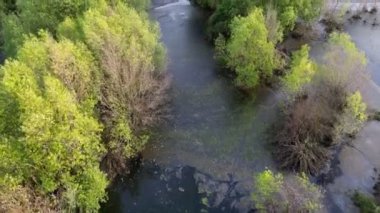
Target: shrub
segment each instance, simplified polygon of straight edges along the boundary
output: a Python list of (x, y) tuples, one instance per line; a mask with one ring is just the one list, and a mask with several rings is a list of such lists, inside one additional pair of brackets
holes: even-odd
[(305, 45), (303, 46), (302, 46), (301, 50), (294, 52), (292, 56), (292, 60), (290, 66), (290, 70), (288, 74), (284, 77), (283, 82), (284, 85), (287, 91), (291, 93), (296, 93), (300, 91), (303, 87), (306, 84), (310, 83), (317, 69), (317, 65), (309, 58), (309, 53), (310, 47), (306, 45)]
[(261, 212), (316, 212), (322, 208), (323, 193), (319, 187), (311, 183), (307, 177), (303, 174), (299, 175), (290, 175), (284, 178), (282, 174), (275, 174), (269, 170), (267, 170), (255, 176), (255, 190), (252, 195), (252, 198), (255, 203), (255, 207)]
[(345, 107), (342, 114), (339, 119), (338, 123), (336, 127), (336, 132), (337, 130), (336, 136), (338, 137), (346, 134), (351, 135), (355, 135), (360, 129), (363, 125), (363, 124), (367, 119), (368, 117), (366, 113), (366, 104), (362, 102), (362, 97), (359, 91), (356, 92), (352, 94), (351, 94), (346, 98), (346, 102)]

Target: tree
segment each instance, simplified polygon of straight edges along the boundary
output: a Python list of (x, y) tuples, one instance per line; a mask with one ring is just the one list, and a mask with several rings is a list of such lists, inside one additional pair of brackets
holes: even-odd
[(298, 175), (289, 175), (285, 177), (280, 173), (276, 174), (269, 170), (265, 170), (257, 175), (255, 178), (255, 190), (252, 194), (252, 198), (255, 203), (255, 207), (261, 212), (316, 212), (323, 207), (322, 203), (323, 195), (322, 190), (314, 184), (310, 183), (309, 179), (304, 174)]
[(67, 19), (58, 27), (59, 36), (84, 41), (94, 53), (100, 64), (104, 78), (101, 89), (100, 109), (102, 121), (106, 127), (103, 133), (109, 153), (105, 159), (106, 165), (119, 172), (126, 168), (126, 159), (137, 155), (147, 142), (147, 136), (142, 133), (146, 127), (156, 124), (162, 114), (161, 107), (165, 102), (165, 92), (169, 84), (162, 71), (165, 65), (165, 51), (159, 40), (160, 33), (157, 25), (150, 22), (146, 17), (119, 1), (115, 1), (113, 5), (107, 5), (104, 0), (97, 7), (85, 12), (83, 17), (77, 20)]
[(227, 53), (227, 65), (237, 73), (237, 77), (236, 82), (238, 86), (249, 88), (253, 88), (264, 82), (264, 80), (272, 76), (273, 70), (278, 66), (278, 59), (276, 53), (275, 46), (272, 42), (268, 41), (268, 31), (266, 28), (262, 9), (254, 8), (247, 17), (235, 17), (230, 26), (232, 32), (230, 40), (227, 43), (226, 49)]
[[(11, 99), (2, 99), (0, 104), (4, 110), (1, 111), (2, 134), (0, 140), (0, 151), (7, 154), (1, 155), (1, 162), (14, 162), (0, 165), (0, 188), (11, 188), (17, 186), (32, 186), (34, 192), (47, 199), (54, 194), (56, 195), (61, 204), (65, 204), (67, 209), (78, 208), (87, 211), (95, 211), (100, 208), (99, 203), (105, 196), (105, 189), (108, 183), (105, 174), (99, 170), (99, 161), (104, 153), (104, 149), (100, 141), (101, 126), (93, 116), (92, 111), (95, 103), (93, 101), (91, 111), (82, 109), (83, 100), (93, 96), (82, 93), (83, 85), (77, 85), (74, 80), (71, 88), (67, 88), (65, 84), (66, 77), (75, 75), (79, 79), (86, 83), (85, 77), (78, 72), (90, 73), (95, 65), (90, 53), (81, 47), (77, 47), (69, 41), (62, 42), (68, 47), (62, 48), (60, 43), (54, 42), (50, 36), (45, 33), (41, 33), (40, 38), (28, 37), (19, 51), (15, 60), (8, 60), (1, 69), (2, 78), (0, 91)], [(12, 126), (14, 130), (8, 132), (7, 125)], [(63, 65), (69, 59), (69, 64)], [(59, 56), (54, 55), (59, 51)], [(67, 200), (70, 196), (72, 201)], [(10, 153), (13, 157), (9, 158)], [(59, 194), (55, 194), (59, 190)]]
[(308, 45), (304, 45), (300, 50), (293, 53), (290, 68), (291, 66), (289, 73), (287, 73), (283, 80), (283, 83), (287, 91), (291, 92), (292, 93), (296, 93), (300, 91), (303, 87), (306, 84), (310, 83), (317, 69), (317, 65), (309, 58), (309, 52), (310, 48)]

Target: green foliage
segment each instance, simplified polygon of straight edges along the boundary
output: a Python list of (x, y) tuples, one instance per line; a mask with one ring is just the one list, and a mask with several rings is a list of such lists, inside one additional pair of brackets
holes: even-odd
[(294, 29), (296, 20), (297, 20), (297, 14), (293, 7), (291, 6), (287, 6), (289, 7), (285, 7), (280, 14), (279, 18), (282, 26), (283, 26), (284, 30), (288, 32)]
[(291, 10), (293, 10), (296, 15), (296, 17), (298, 17), (302, 19), (307, 22), (310, 22), (319, 17), (320, 14), (324, 5), (324, 0), (276, 0), (278, 1), (274, 1), (274, 3), (277, 7), (280, 12), (282, 13)]
[(17, 0), (17, 7), (21, 12), (19, 15), (20, 20), (23, 25), (25, 32), (33, 33), (37, 33), (41, 29), (46, 29), (51, 32), (55, 32), (55, 30), (59, 23), (67, 17), (74, 17), (80, 14), (88, 8), (91, 3), (90, 0), (62, 0), (58, 1), (54, 0), (37, 0), (29, 1)]
[(304, 45), (300, 50), (293, 53), (292, 58), (291, 67), (289, 73), (284, 77), (283, 81), (284, 87), (285, 85), (286, 90), (292, 93), (296, 93), (300, 91), (305, 84), (310, 83), (317, 69), (316, 65), (309, 57), (309, 52), (310, 48), (308, 45)]
[(304, 174), (292, 176), (292, 175), (285, 177), (279, 173), (275, 174), (269, 170), (265, 170), (264, 172), (258, 174), (255, 178), (255, 190), (251, 197), (255, 203), (256, 208), (261, 212), (316, 212), (323, 208), (322, 203), (323, 195), (318, 186), (310, 182), (308, 178)]
[(235, 17), (240, 16), (246, 16), (254, 5), (253, 1), (249, 0), (221, 0), (217, 5), (215, 11), (210, 18), (208, 22), (208, 34), (211, 40), (217, 38), (221, 34), (227, 38), (229, 38), (230, 34), (230, 24)]
[(354, 93), (347, 98), (347, 110), (349, 110), (355, 119), (359, 121), (359, 122), (363, 122), (367, 120), (366, 109), (366, 104), (362, 102), (362, 97), (359, 91), (358, 91)]
[(238, 86), (249, 88), (254, 88), (268, 78), (272, 76), (273, 71), (278, 65), (278, 59), (276, 54), (275, 45), (271, 42), (268, 41), (268, 31), (265, 25), (265, 21), (262, 10), (258, 8), (254, 8), (247, 17), (235, 17), (230, 26), (232, 33), (230, 40), (227, 43), (226, 49), (227, 53), (227, 65), (237, 73), (237, 77), (236, 82)]
[(151, 0), (124, 0), (129, 6), (137, 10), (138, 11), (146, 11), (150, 6)]
[(335, 128), (336, 133), (336, 137), (341, 137), (341, 136), (346, 134), (353, 135), (357, 133), (363, 125), (365, 121), (366, 121), (368, 117), (366, 113), (366, 104), (363, 102), (362, 97), (359, 91), (357, 91), (354, 93), (349, 95), (346, 99), (346, 103), (342, 114), (339, 118), (338, 124), (337, 124)]
[(221, 33), (215, 41), (215, 58), (219, 63), (220, 64), (224, 66), (227, 66), (228, 60), (227, 62), (228, 57), (226, 47), (226, 40), (225, 38)]
[(17, 16), (13, 14), (6, 16), (2, 21), (1, 26), (2, 24), (2, 34), (3, 44), (2, 48), (7, 56), (15, 56), (17, 52), (17, 48), (22, 45), (22, 43), (24, 39), (24, 30), (22, 26), (22, 24)]
[(191, 2), (192, 2), (202, 7), (202, 8), (215, 9), (216, 9), (216, 6), (217, 8), (219, 2), (221, 1), (217, 0), (191, 0)]
[[(0, 173), (1, 184), (6, 187), (13, 183), (19, 184), (28, 183), (34, 186), (36, 191), (40, 191), (44, 195), (50, 194), (57, 190), (61, 190), (64, 198), (75, 189), (74, 197), (76, 202), (72, 204), (71, 209), (76, 207), (88, 211), (93, 211), (99, 209), (99, 201), (104, 199), (107, 182), (105, 175), (99, 169), (99, 161), (104, 151), (100, 141), (101, 126), (92, 116), (92, 111), (83, 111), (81, 105), (83, 99), (92, 97), (86, 93), (78, 93), (83, 89), (83, 85), (79, 85), (67, 78), (74, 76), (85, 83), (88, 76), (80, 76), (93, 72), (94, 62), (91, 54), (80, 46), (76, 47), (73, 43), (66, 41), (58, 43), (45, 33), (41, 33), (40, 38), (32, 37), (28, 38), (18, 52), (16, 60), (7, 61), (1, 69), (2, 77), (1, 88), (3, 92), (13, 99), (6, 101), (2, 99), (1, 104), (4, 108), (0, 117), (5, 125), (15, 126), (15, 130), (3, 133), (1, 137), (1, 150), (15, 155), (8, 159), (9, 155), (1, 155), (1, 162), (6, 162), (11, 159), (13, 163), (1, 165), (1, 171), (7, 173)], [(7, 109), (16, 110), (15, 114), (9, 114)], [(69, 60), (69, 64), (64, 65), (65, 61)], [(10, 109), (16, 105), (16, 109)]]
[(367, 196), (359, 192), (355, 192), (354, 197), (353, 195), (352, 199), (355, 205), (359, 208), (361, 213), (380, 213), (380, 206), (377, 205), (374, 199)]
[(97, 0), (59, 0), (61, 1), (53, 0), (35, 0), (31, 1), (17, 0), (15, 5), (17, 6), (17, 13), (9, 13), (2, 21), (3, 29), (4, 49), (7, 56), (11, 57), (16, 55), (17, 49), (21, 46), (24, 39), (24, 34), (37, 34), (39, 30), (44, 29), (54, 34), (59, 23), (67, 17), (75, 17), (81, 14), (92, 5), (94, 5)]

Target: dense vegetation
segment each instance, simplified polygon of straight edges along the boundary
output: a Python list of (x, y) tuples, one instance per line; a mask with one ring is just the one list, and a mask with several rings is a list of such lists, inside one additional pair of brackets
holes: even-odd
[[(148, 127), (156, 125), (165, 113), (163, 105), (167, 102), (166, 92), (169, 82), (165, 74), (165, 49), (159, 41), (160, 32), (158, 26), (150, 21), (145, 11), (149, 6), (149, 0), (66, 0), (62, 1), (42, 0), (6, 0), (0, 2), (1, 34), (1, 46), (7, 57), (5, 64), (0, 68), (0, 211), (41, 211), (96, 212), (106, 197), (106, 187), (115, 175), (128, 170), (128, 162), (141, 152), (149, 139)], [(255, 0), (192, 0), (213, 12), (208, 22), (208, 36), (214, 42), (218, 61), (236, 74), (235, 82), (238, 87), (250, 90), (272, 81), (276, 71), (280, 71), (278, 77), (285, 99), (282, 105), (282, 119), (278, 123), (273, 144), (275, 157), (281, 168), (304, 173), (300, 175), (281, 175), (267, 170), (255, 176), (255, 190), (251, 197), (258, 210), (265, 212), (313, 212), (321, 209), (323, 194), (320, 189), (309, 181), (305, 174), (317, 174), (331, 157), (331, 149), (342, 141), (342, 137), (354, 137), (367, 119), (366, 106), (357, 88), (365, 74), (366, 57), (357, 48), (348, 35), (343, 33), (332, 33), (329, 38), (324, 58), (318, 64), (309, 57), (309, 46), (305, 45), (289, 57), (277, 48), (298, 22), (308, 25), (320, 16), (324, 0), (283, 0), (271, 1)], [(377, 212), (379, 207), (371, 200), (359, 194), (355, 194), (354, 201), (365, 212)]]
[(1, 68), (0, 101), (0, 211), (48, 211), (52, 210), (92, 212), (99, 210), (99, 203), (106, 198), (105, 190), (110, 179), (127, 168), (127, 160), (136, 156), (143, 148), (149, 137), (147, 127), (155, 124), (163, 113), (161, 108), (165, 101), (165, 93), (168, 83), (164, 73), (165, 50), (159, 41), (159, 31), (157, 26), (149, 21), (144, 11), (149, 5), (149, 1), (116, 1), (94, 0), (88, 1), (76, 0), (54, 1), (39, 0), (37, 1), (6, 1), (1, 3), (1, 31), (3, 48), (8, 58)]
[(276, 47), (292, 29), (293, 30), (297, 20), (302, 20), (304, 24), (309, 24), (320, 16), (325, 1), (321, 0), (314, 1), (308, 0), (298, 1), (294, 0), (280, 1), (241, 0), (235, 1), (230, 0), (214, 1), (208, 1), (196, 0), (195, 3), (214, 11), (209, 20), (208, 32), (210, 39), (215, 42), (216, 50), (216, 58), (225, 66), (236, 73), (236, 83), (239, 87), (251, 89), (268, 82), (271, 77), (274, 70), (284, 68), (284, 61), (280, 52)]
[(277, 54), (276, 56), (275, 44), (268, 40), (268, 31), (265, 25), (265, 20), (263, 12), (260, 8), (254, 8), (247, 17), (238, 17), (234, 18), (231, 24), (231, 37), (224, 46), (223, 43), (222, 37), (217, 38), (218, 56), (220, 61), (225, 61), (228, 67), (236, 71), (237, 76), (236, 80), (236, 84), (241, 87), (253, 88), (262, 82), (271, 77), (274, 69), (279, 66), (279, 60)]

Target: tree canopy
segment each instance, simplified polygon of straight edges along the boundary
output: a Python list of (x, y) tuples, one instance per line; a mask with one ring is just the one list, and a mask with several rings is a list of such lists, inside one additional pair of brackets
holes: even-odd
[[(1, 69), (2, 78), (1, 85), (1, 92), (11, 99), (2, 99), (1, 104), (3, 110), (0, 117), (3, 125), (1, 137), (1, 153), (16, 153), (8, 160), (8, 154), (1, 155), (1, 162), (7, 162), (13, 160), (13, 164), (2, 164), (0, 179), (1, 187), (10, 187), (16, 185), (28, 183), (33, 186), (45, 196), (57, 190), (63, 191), (58, 199), (63, 199), (69, 208), (78, 208), (89, 211), (99, 209), (99, 201), (104, 200), (107, 183), (105, 174), (99, 170), (99, 161), (105, 151), (99, 138), (102, 128), (91, 111), (83, 110), (79, 99), (79, 85), (73, 85), (73, 89), (68, 89), (60, 79), (66, 78), (61, 73), (70, 74), (79, 71), (87, 72), (92, 70), (78, 69), (75, 65), (75, 61), (80, 64), (79, 68), (94, 67), (93, 59), (88, 51), (68, 41), (57, 43), (47, 33), (40, 33), (41, 38), (31, 37), (27, 38), (14, 60), (8, 60)], [(72, 56), (73, 66), (61, 66), (62, 59), (54, 56), (57, 47), (63, 55), (68, 54)], [(71, 48), (64, 49), (59, 48), (63, 43)], [(6, 128), (9, 124), (15, 129), (10, 131)], [(70, 202), (66, 199), (71, 196), (74, 202)], [(72, 54), (73, 50), (81, 54)], [(83, 95), (83, 99), (91, 97)], [(15, 111), (9, 115), (9, 110)], [(58, 66), (60, 73), (56, 73)]]

